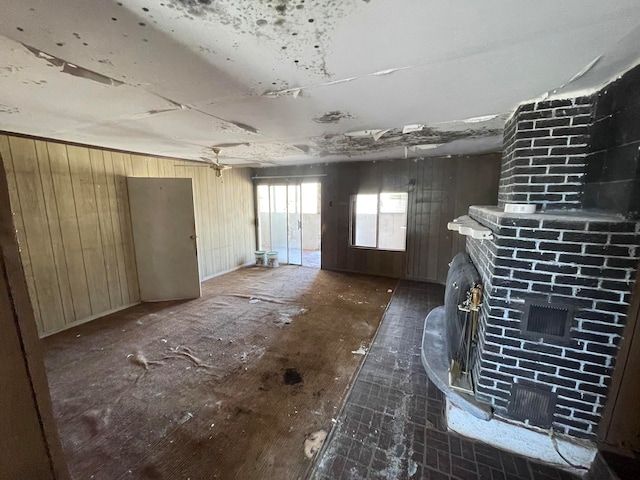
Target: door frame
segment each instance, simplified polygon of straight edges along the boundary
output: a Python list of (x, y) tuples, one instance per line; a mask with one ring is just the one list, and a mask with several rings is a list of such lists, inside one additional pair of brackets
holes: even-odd
[[(321, 177), (326, 177), (328, 174), (319, 174), (315, 175), (270, 176), (255, 176), (251, 178), (254, 180), (254, 204), (255, 218), (256, 240), (256, 249), (259, 250), (261, 246), (260, 209), (258, 191), (259, 186), (265, 186), (270, 189), (271, 186), (286, 186), (286, 194), (287, 216), (288, 214), (288, 187), (292, 185), (298, 186), (300, 191), (300, 264), (292, 264), (297, 265), (304, 266), (303, 257), (303, 239), (304, 223), (302, 209), (302, 183), (314, 183), (318, 184), (318, 189), (322, 192), (322, 184)], [(271, 235), (271, 195), (269, 190), (268, 198), (269, 204), (269, 234)], [(287, 264), (289, 264), (289, 236), (288, 217), (287, 220)], [(318, 215), (322, 216), (322, 209)], [(273, 245), (270, 237), (270, 245)], [(321, 210), (321, 203), (318, 204)], [(322, 252), (322, 246), (319, 251)]]
[[(283, 187), (285, 194), (285, 212), (286, 242), (286, 264), (302, 266), (302, 231), (303, 227), (302, 222), (302, 215), (300, 211), (300, 248), (301, 252), (300, 257), (300, 263), (291, 263), (290, 254), (290, 239), (289, 216), (289, 187), (293, 186), (298, 188), (301, 197), (301, 181), (297, 182), (284, 182), (264, 183), (256, 186), (256, 210), (258, 214), (257, 219), (259, 223), (259, 215), (260, 207), (258, 204), (258, 198), (257, 191), (258, 187), (263, 186), (268, 187), (268, 196), (269, 230), (269, 243), (272, 249), (273, 247), (272, 208), (272, 187)], [(259, 225), (257, 225), (257, 237), (259, 243), (261, 239)], [(259, 244), (256, 248), (260, 248)]]

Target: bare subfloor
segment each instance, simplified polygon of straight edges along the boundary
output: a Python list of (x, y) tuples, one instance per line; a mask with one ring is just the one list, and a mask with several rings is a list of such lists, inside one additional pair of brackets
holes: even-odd
[(329, 430), (363, 357), (357, 353), (369, 345), (397, 282), (390, 279), (336, 273), (284, 265), (278, 269), (248, 268), (204, 282), (201, 300), (144, 304), (45, 339), (47, 369), (56, 418), (73, 479), (202, 479), (219, 478), (294, 479), (304, 477), (312, 463), (304, 453), (320, 446), (321, 430)]

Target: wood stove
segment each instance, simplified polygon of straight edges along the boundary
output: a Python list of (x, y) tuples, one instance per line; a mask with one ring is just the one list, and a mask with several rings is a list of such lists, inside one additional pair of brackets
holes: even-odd
[[(467, 235), (466, 252), (455, 256), (447, 283), (445, 307), (427, 318), (423, 343), (423, 362), (435, 383), (447, 394), (449, 427), (496, 445), (563, 465), (557, 442), (563, 440), (562, 450), (578, 464), (588, 466), (594, 458), (598, 426), (602, 416), (626, 322), (626, 317), (640, 255), (640, 169), (626, 171), (606, 162), (609, 155), (635, 154), (636, 166), (640, 164), (637, 146), (623, 151), (608, 145), (618, 137), (592, 138), (591, 134), (598, 131), (600, 113), (610, 102), (615, 83), (591, 96), (537, 101), (520, 105), (505, 127), (501, 175), (497, 206), (471, 206), (468, 216), (451, 223), (451, 228)], [(451, 386), (442, 381), (433, 354), (424, 353), (439, 343), (438, 327), (447, 338), (446, 368), (461, 379)], [(477, 327), (466, 319), (473, 310), (463, 312), (470, 288), (481, 283), (484, 291), (477, 317)], [(461, 412), (485, 407), (499, 420), (494, 429), (475, 423), (479, 417), (488, 421), (492, 415), (464, 416)], [(528, 214), (512, 213), (511, 204), (536, 204), (537, 212)], [(467, 393), (457, 397), (451, 392), (460, 388)], [(603, 198), (598, 188), (616, 195)]]

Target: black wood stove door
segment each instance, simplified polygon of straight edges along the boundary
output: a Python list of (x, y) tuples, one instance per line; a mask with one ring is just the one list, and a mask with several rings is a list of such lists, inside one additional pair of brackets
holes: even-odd
[(445, 308), (447, 331), (447, 342), (449, 362), (460, 353), (462, 330), (467, 317), (467, 313), (459, 310), (458, 306), (464, 302), (470, 289), (481, 282), (480, 276), (467, 253), (461, 252), (456, 255), (452, 261), (448, 272), (445, 293)]

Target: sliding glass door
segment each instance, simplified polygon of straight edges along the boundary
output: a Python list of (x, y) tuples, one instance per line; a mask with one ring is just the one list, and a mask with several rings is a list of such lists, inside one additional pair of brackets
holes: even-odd
[[(311, 184), (303, 184), (275, 185), (257, 185), (259, 236), (259, 244), (261, 250), (278, 252), (279, 262), (298, 265), (306, 265), (320, 267), (320, 236), (319, 192), (319, 184), (315, 183)], [(305, 232), (305, 224), (309, 226)]]

